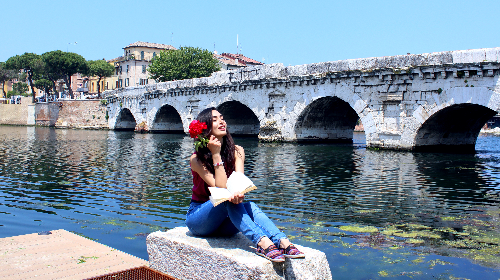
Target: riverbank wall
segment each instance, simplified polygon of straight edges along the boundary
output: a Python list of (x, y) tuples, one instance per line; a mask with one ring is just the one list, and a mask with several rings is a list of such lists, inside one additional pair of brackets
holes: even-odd
[(45, 126), (49, 126), (61, 128), (99, 129), (108, 129), (108, 125), (106, 111), (106, 106), (102, 104), (100, 100), (66, 100), (61, 101), (42, 103), (37, 103), (35, 109), (35, 117), (36, 125)]
[(31, 103), (31, 98), (23, 98), (20, 104), (0, 104), (0, 124), (9, 125), (27, 125), (48, 126), (62, 128), (97, 129), (108, 129), (107, 115), (106, 106), (99, 100), (66, 100), (53, 102), (39, 103), (35, 104)]
[(0, 124), (15, 125), (35, 125), (35, 104), (31, 103), (31, 97), (21, 97), (21, 104), (0, 104)]

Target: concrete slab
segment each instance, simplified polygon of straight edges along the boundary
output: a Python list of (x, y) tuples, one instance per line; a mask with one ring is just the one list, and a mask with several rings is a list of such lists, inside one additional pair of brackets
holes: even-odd
[(98, 276), (132, 268), (148, 265), (147, 261), (120, 251), (65, 230), (53, 230), (50, 235), (40, 235), (36, 233), (12, 237), (0, 238), (0, 279), (83, 279)]

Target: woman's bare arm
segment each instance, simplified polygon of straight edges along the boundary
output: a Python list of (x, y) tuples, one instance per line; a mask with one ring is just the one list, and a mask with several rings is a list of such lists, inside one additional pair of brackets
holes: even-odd
[[(190, 159), (190, 161), (191, 169), (200, 175), (200, 176), (208, 185), (212, 187), (216, 187), (214, 174), (210, 173), (206, 168), (196, 156), (196, 154), (193, 154)], [(225, 184), (224, 187), (225, 189)]]
[(240, 146), (236, 145), (235, 148), (235, 171), (239, 172), (244, 173), (244, 164), (245, 156), (244, 149)]

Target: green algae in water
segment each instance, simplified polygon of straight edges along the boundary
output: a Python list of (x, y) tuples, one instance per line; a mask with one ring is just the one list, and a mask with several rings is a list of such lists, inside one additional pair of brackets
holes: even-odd
[(500, 245), (500, 233), (496, 232), (489, 232), (487, 233), (481, 233), (478, 235), (474, 235), (470, 237), (476, 242), (489, 244), (496, 245)]
[(373, 233), (378, 232), (378, 229), (376, 227), (372, 226), (353, 225), (348, 225), (344, 226), (341, 226), (338, 228), (344, 231), (360, 233)]
[(452, 217), (441, 217), (441, 220), (444, 221), (457, 221), (461, 219), (462, 218)]
[(407, 224), (407, 227), (414, 230), (423, 229), (431, 229), (431, 227), (419, 224), (415, 224), (411, 223), (412, 224)]
[(418, 237), (431, 238), (437, 239), (441, 238), (441, 235), (439, 234), (434, 233), (431, 231), (414, 231), (410, 232), (398, 232), (394, 233), (395, 236), (407, 238), (414, 238)]
[(428, 261), (430, 267), (433, 267), (437, 265), (456, 265), (453, 263), (449, 262), (438, 259), (436, 259)]
[(389, 273), (387, 271), (383, 270), (384, 271), (379, 271), (378, 274), (379, 276), (384, 277), (388, 277), (389, 275)]
[(353, 212), (363, 214), (376, 213), (380, 212), (383, 210), (377, 209), (370, 209), (368, 210), (358, 210)]
[(425, 262), (424, 261), (424, 258), (423, 257), (419, 257), (419, 258), (412, 260), (411, 262), (416, 264), (421, 263)]
[(416, 239), (410, 238), (406, 240), (406, 243), (413, 244), (420, 244), (425, 242), (424, 240), (418, 239)]
[(382, 234), (387, 235), (394, 235), (395, 233), (402, 232), (402, 230), (395, 227), (396, 226), (391, 226), (387, 228), (386, 228), (381, 231)]
[[(333, 248), (347, 250), (337, 255), (346, 258), (355, 260), (365, 253), (364, 249), (380, 251), (384, 257), (396, 256), (371, 265), (379, 267), (379, 271), (386, 271), (390, 277), (419, 277), (425, 270), (432, 269), (438, 265), (455, 265), (455, 264), (437, 260), (422, 261), (422, 259), (413, 259), (412, 256), (426, 257), (433, 254), (468, 259), (479, 265), (492, 268), (498, 268), (500, 264), (500, 234), (498, 230), (500, 226), (498, 218), (500, 211), (485, 212), (477, 213), (455, 217), (437, 217), (439, 227), (434, 227), (416, 222), (416, 215), (412, 222), (395, 224), (389, 224), (384, 227), (377, 227), (369, 225), (359, 224), (344, 225), (336, 227), (334, 225), (317, 222), (306, 228), (293, 228), (292, 239), (301, 239), (307, 242), (328, 244)], [(401, 266), (406, 267), (404, 263), (420, 267), (416, 270), (401, 272)], [(447, 273), (445, 279), (452, 279), (453, 275)], [(364, 214), (369, 211), (359, 211), (359, 213)], [(432, 252), (428, 252), (428, 248), (433, 248)]]

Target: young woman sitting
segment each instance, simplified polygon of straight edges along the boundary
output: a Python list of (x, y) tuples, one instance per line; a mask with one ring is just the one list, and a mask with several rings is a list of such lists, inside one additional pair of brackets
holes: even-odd
[[(187, 226), (194, 235), (203, 236), (230, 236), (241, 232), (256, 245), (256, 253), (274, 262), (283, 262), (287, 258), (303, 258), (304, 254), (300, 252), (261, 210), (254, 202), (244, 202), (244, 194), (234, 193), (229, 200), (214, 207), (209, 200), (210, 193), (208, 187), (226, 188), (226, 183), (230, 174), (234, 171), (243, 173), (245, 154), (242, 147), (235, 145), (222, 115), (214, 108), (209, 108), (202, 111), (197, 118), (197, 122), (206, 124), (206, 128), (201, 131), (202, 138), (208, 139), (208, 144), (197, 145), (197, 151), (189, 158), (193, 177), (193, 185), (192, 198), (186, 219)], [(190, 135), (194, 138), (199, 135)]]

